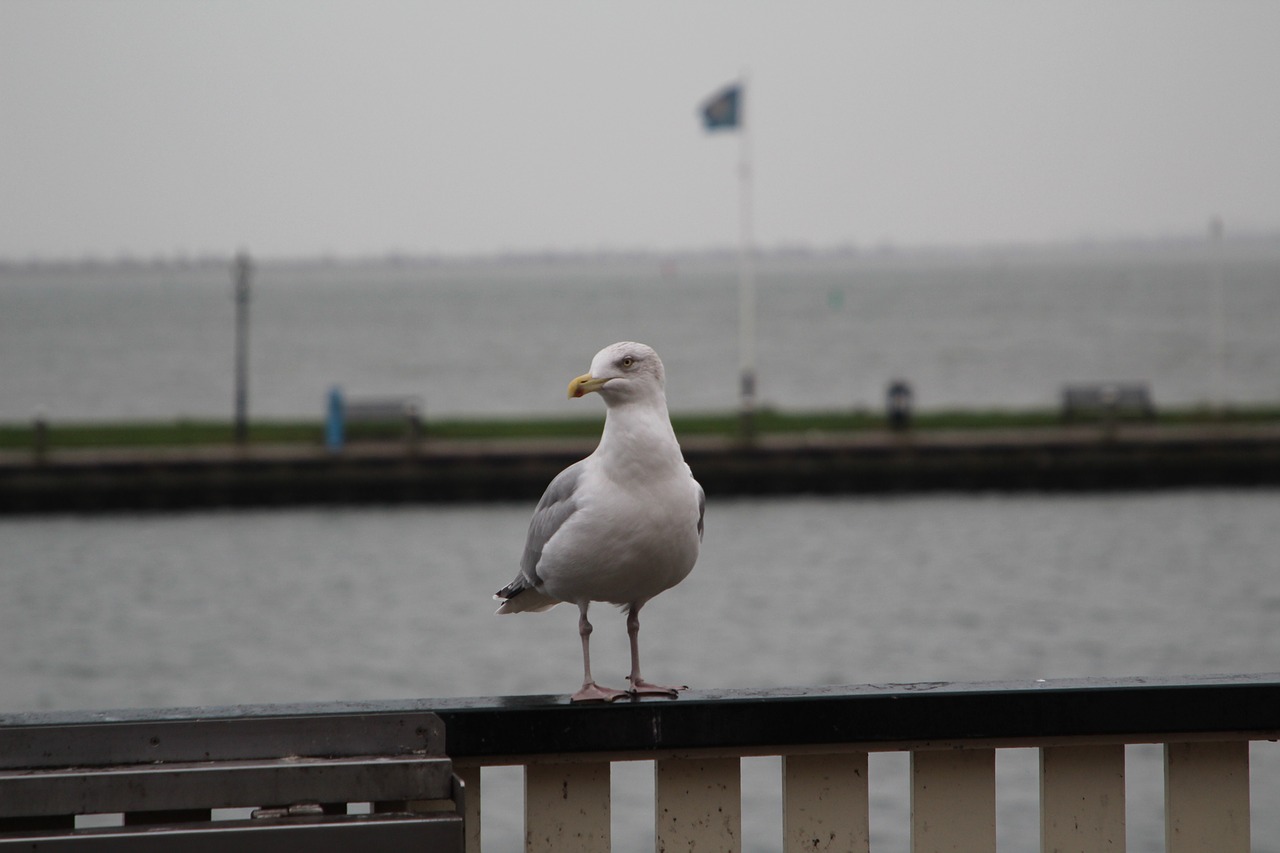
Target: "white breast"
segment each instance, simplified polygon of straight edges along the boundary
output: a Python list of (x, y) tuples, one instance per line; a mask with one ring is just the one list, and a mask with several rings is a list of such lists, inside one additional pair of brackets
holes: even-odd
[(679, 583), (689, 574), (698, 556), (700, 542), (697, 527), (699, 517), (698, 486), (684, 471), (672, 476), (631, 485), (608, 480), (598, 468), (580, 483), (581, 507), (547, 543), (536, 570), (548, 594), (566, 602), (595, 601), (623, 604), (643, 602)]

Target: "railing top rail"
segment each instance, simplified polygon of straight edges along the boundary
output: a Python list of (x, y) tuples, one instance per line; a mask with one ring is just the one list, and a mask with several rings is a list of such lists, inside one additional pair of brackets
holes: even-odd
[(1048, 680), (954, 683), (875, 684), (794, 689), (688, 691), (677, 700), (649, 699), (605, 705), (570, 705), (564, 695), (294, 704), (91, 712), (0, 714), (0, 756), (31, 727), (155, 723), (178, 721), (303, 717), (322, 728), (326, 717), (345, 715), (381, 716), (433, 711), (445, 723), (446, 754), (456, 760), (486, 761), (503, 757), (601, 752), (646, 754), (699, 750), (737, 750), (915, 743), (1009, 742), (1077, 738), (1160, 740), (1162, 735), (1266, 735), (1280, 732), (1280, 673), (1194, 677)]

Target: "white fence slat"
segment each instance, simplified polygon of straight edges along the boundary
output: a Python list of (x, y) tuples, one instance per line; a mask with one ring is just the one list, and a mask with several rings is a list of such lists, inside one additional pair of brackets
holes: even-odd
[(1166, 853), (1249, 853), (1250, 839), (1249, 742), (1243, 741), (1171, 743), (1165, 745)]
[(987, 748), (966, 749), (919, 750), (911, 754), (911, 853), (996, 853), (995, 812), (995, 750)]
[(866, 752), (841, 754), (787, 755), (783, 757), (783, 821), (784, 853), (800, 853), (804, 851), (869, 851), (868, 760)]
[(1124, 853), (1126, 841), (1125, 806), (1125, 747), (1121, 744), (1107, 745), (1045, 747), (1040, 750), (1041, 853), (1082, 853), (1089, 851)]
[(553, 764), (534, 764), (525, 766), (525, 848), (528, 853), (608, 853), (610, 847), (611, 797), (611, 764), (605, 761)]
[(739, 757), (691, 759), (676, 758), (655, 761), (655, 813), (657, 850), (661, 853), (676, 853), (680, 851), (720, 851), (734, 853), (741, 851), (741, 778)]

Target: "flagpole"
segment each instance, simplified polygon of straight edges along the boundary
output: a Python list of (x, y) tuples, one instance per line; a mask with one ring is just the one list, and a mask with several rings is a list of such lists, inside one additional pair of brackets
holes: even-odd
[(748, 72), (744, 69), (739, 80), (717, 92), (701, 105), (701, 113), (705, 128), (710, 131), (723, 129), (736, 131), (739, 137), (738, 177), (739, 181), (739, 276), (738, 299), (739, 312), (740, 428), (742, 439), (749, 442), (753, 439), (756, 398), (756, 303), (754, 261), (755, 257), (753, 226), (753, 178), (751, 136), (745, 103), (749, 77)]
[(749, 441), (753, 438), (756, 390), (755, 354), (756, 324), (756, 302), (754, 264), (754, 246), (752, 198), (753, 180), (751, 157), (750, 115), (746, 107), (749, 74), (744, 70), (740, 84), (739, 146), (739, 207), (740, 229), (739, 264), (739, 335), (741, 428), (744, 439)]

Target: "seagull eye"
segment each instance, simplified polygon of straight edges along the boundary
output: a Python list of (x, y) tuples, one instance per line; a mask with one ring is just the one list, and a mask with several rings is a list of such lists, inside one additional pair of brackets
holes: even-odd
[(621, 365), (625, 368), (630, 368), (635, 362), (635, 358), (628, 356), (621, 359)]

